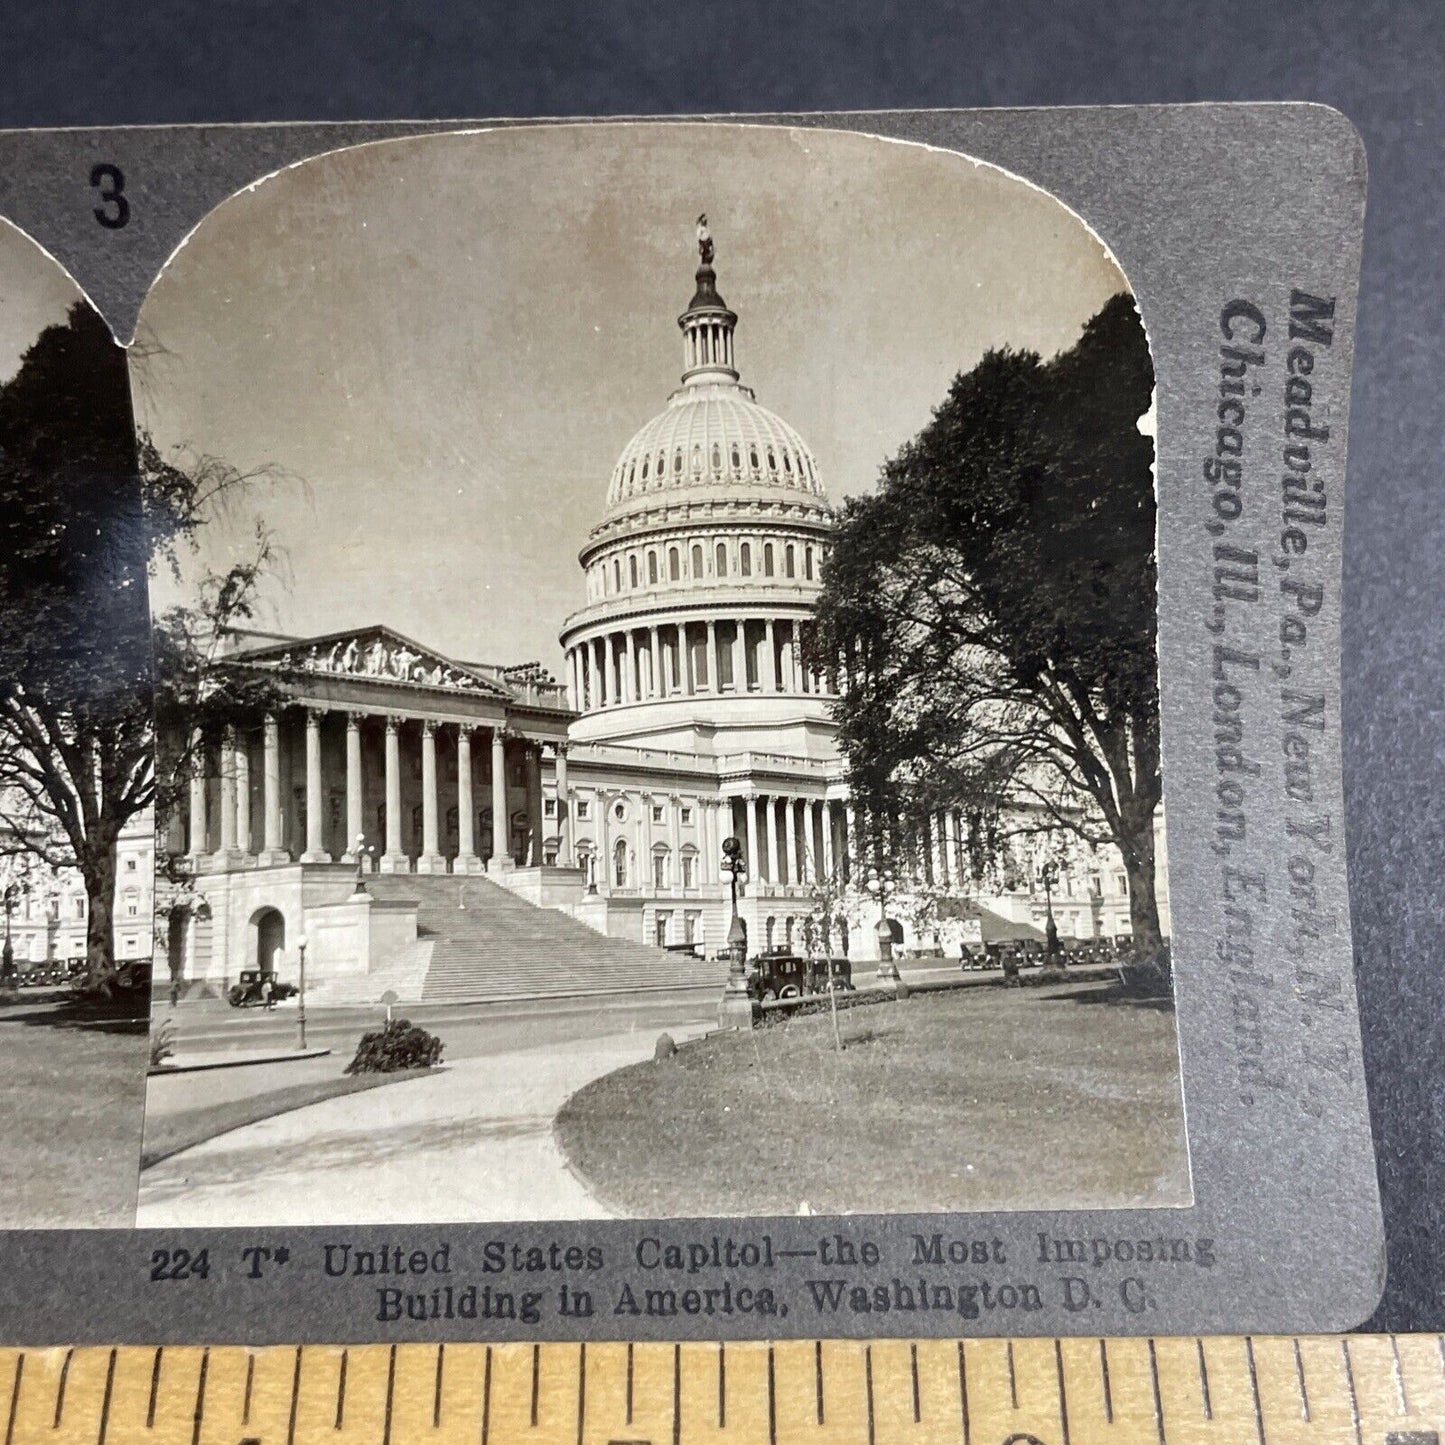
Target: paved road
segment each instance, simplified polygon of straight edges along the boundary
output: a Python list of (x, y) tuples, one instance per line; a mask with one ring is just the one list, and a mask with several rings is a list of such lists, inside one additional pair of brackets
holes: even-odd
[[(146, 1227), (227, 1226), (262, 1220), (272, 1224), (425, 1222), (591, 1218), (605, 1212), (568, 1170), (552, 1136), (552, 1119), (566, 1098), (593, 1078), (650, 1057), (661, 1032), (682, 1043), (714, 1027), (717, 999), (712, 989), (672, 994), (406, 1011), (445, 1040), (445, 1068), (434, 1075), (323, 1101), (236, 1129), (176, 1154), (142, 1173), (137, 1223)], [(335, 1054), (297, 1063), (257, 1065), (151, 1079), (147, 1113), (154, 1116), (338, 1075), (351, 1055), (351, 1044), (376, 1018), (375, 1011), (346, 1010), (308, 1018), (308, 1044), (335, 1039)], [(237, 1013), (222, 1004), (223, 1013), (198, 1005), (181, 1011), (181, 1047), (255, 1049), (295, 1035), (296, 1015)]]

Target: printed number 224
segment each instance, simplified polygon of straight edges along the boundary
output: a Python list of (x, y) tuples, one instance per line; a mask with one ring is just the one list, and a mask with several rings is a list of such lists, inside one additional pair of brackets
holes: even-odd
[(194, 1254), (184, 1248), (172, 1250), (157, 1249), (152, 1252), (150, 1276), (151, 1281), (180, 1280), (195, 1278), (206, 1279), (209, 1275), (209, 1263), (208, 1250), (204, 1248)]

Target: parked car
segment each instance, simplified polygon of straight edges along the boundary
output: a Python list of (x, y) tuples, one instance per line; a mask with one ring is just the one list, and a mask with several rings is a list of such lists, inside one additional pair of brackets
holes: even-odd
[(751, 995), (761, 1001), (796, 998), (826, 993), (832, 990), (852, 992), (851, 962), (845, 957), (812, 956), (804, 959), (786, 948), (767, 951), (748, 961), (748, 984)]
[(247, 970), (241, 973), (238, 981), (227, 992), (228, 1003), (233, 1007), (241, 1008), (266, 1005), (268, 999), (273, 1003), (282, 1001), (296, 995), (299, 991), (296, 985), (278, 979), (273, 971)]

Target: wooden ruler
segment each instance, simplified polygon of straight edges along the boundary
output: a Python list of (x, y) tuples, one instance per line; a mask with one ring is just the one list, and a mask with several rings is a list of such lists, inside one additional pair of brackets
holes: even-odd
[(642, 1344), (426, 1345), (244, 1349), (239, 1347), (95, 1348), (0, 1351), (0, 1413), (6, 1445), (311, 1445), (453, 1445), (892, 1445), (1274, 1445), (1438, 1445), (1445, 1434), (1445, 1341), (1436, 1336), (1204, 1338)]

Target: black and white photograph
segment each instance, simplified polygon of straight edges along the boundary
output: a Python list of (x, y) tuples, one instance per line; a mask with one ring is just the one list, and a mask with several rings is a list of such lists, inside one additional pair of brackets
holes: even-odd
[(0, 1058), (5, 1090), (6, 1142), (0, 1153), (0, 1228), (129, 1227), (135, 1219), (137, 1133), (143, 1107), (153, 941), (153, 695), (146, 587), (148, 556), (125, 352), (69, 275), (25, 235), (0, 222), (0, 893), (4, 914), (0, 961)]
[(1029, 181), (949, 152), (824, 129), (630, 124), (463, 133), (351, 147), (276, 173), (217, 208), (174, 255), (146, 298), (130, 360), (141, 472), (179, 519), (161, 530), (150, 585), (159, 666), (154, 970), (139, 1221), (142, 1226), (866, 1214), (1189, 1205), (1191, 1196), (1173, 1011), (1157, 678), (1153, 372), (1145, 323), (1105, 238)]

